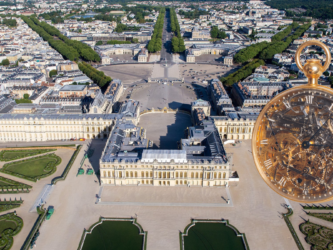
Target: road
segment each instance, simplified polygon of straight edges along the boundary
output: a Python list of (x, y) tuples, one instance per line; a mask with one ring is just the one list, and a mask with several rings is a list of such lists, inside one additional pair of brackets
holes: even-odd
[(167, 63), (168, 64), (172, 63), (173, 59), (172, 58), (172, 50), (171, 41), (173, 34), (171, 31), (170, 11), (166, 11), (164, 22), (163, 32), (162, 41), (163, 46), (161, 52), (161, 59), (160, 63), (163, 64)]

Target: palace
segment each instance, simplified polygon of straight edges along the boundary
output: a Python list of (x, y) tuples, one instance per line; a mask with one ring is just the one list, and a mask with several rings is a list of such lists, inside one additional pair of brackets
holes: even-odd
[(232, 171), (232, 155), (227, 155), (224, 150), (222, 142), (212, 120), (205, 120), (198, 126), (188, 128), (188, 139), (182, 139), (180, 143), (180, 149), (169, 150), (149, 149), (152, 144), (146, 137), (146, 131), (140, 127), (136, 127), (130, 120), (120, 119), (116, 123), (107, 142), (101, 157), (100, 162), (101, 185), (136, 185), (159, 186), (176, 186), (181, 185), (190, 186), (222, 186), (231, 184), (235, 184), (239, 180), (237, 172)]

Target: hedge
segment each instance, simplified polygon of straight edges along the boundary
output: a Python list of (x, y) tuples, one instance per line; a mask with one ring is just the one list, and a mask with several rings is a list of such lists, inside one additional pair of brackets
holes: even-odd
[(0, 216), (0, 221), (2, 220), (13, 221), (17, 226), (14, 230), (12, 229), (5, 229), (4, 231), (0, 232), (1, 236), (0, 241), (0, 246), (1, 250), (10, 250), (13, 244), (13, 236), (17, 235), (21, 230), (23, 226), (23, 222), (22, 218), (18, 217), (14, 212), (12, 213), (10, 213)]
[(76, 150), (72, 156), (65, 169), (63, 173), (60, 177), (56, 177), (52, 179), (51, 184), (54, 185), (59, 181), (61, 180), (65, 180), (75, 160), (82, 146), (80, 145), (79, 145)]
[(12, 209), (20, 207), (20, 206), (23, 202), (23, 200), (16, 200), (16, 197), (14, 201), (10, 200), (9, 201), (3, 200), (5, 201), (0, 201), (0, 212), (1, 212)]
[(45, 209), (41, 207), (42, 208), (37, 207), (37, 212), (39, 215), (35, 223), (30, 232), (23, 245), (21, 248), (21, 250), (28, 250), (30, 246), (30, 243), (35, 234), (40, 227), (42, 223), (45, 219), (46, 214), (46, 210)]
[(293, 210), (291, 208), (287, 208), (288, 210), (288, 212), (283, 214), (283, 217), (287, 225), (294, 240), (299, 250), (304, 250), (304, 249), (301, 242), (300, 241), (294, 228), (292, 224), (289, 219), (289, 217), (293, 214)]
[[(19, 182), (13, 180), (0, 176), (0, 181), (8, 183), (8, 185), (6, 185), (0, 186), (0, 194), (3, 193), (29, 193), (29, 189), (33, 188), (32, 187), (32, 186)], [(25, 188), (26, 190), (23, 189)], [(10, 189), (12, 190), (9, 190)], [(17, 190), (14, 190), (15, 189)], [(20, 189), (22, 190), (19, 190)]]

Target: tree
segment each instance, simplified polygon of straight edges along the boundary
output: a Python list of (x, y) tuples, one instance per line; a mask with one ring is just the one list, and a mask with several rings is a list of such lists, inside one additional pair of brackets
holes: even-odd
[(174, 53), (178, 53), (179, 51), (179, 41), (178, 37), (174, 36), (172, 39), (171, 44), (172, 42), (172, 49)]
[(328, 79), (331, 85), (333, 85), (333, 76), (329, 76), (331, 77), (328, 77)]
[(226, 35), (225, 31), (219, 31), (218, 34), (218, 38), (221, 39), (225, 39), (227, 37), (227, 33)]
[(211, 34), (211, 38), (217, 38), (218, 37), (218, 33), (219, 31), (217, 27), (218, 26), (213, 26), (210, 33)]
[(329, 72), (327, 71), (326, 70), (323, 74), (327, 77), (329, 76)]
[(29, 99), (29, 93), (28, 95), (27, 93), (23, 95), (24, 100), (25, 99)]
[(57, 75), (57, 70), (51, 70), (49, 73), (49, 77), (51, 78), (56, 75)]
[(4, 66), (8, 66), (10, 63), (8, 59), (3, 59), (1, 64)]
[(97, 41), (95, 45), (98, 46), (103, 44), (103, 42), (101, 41)]

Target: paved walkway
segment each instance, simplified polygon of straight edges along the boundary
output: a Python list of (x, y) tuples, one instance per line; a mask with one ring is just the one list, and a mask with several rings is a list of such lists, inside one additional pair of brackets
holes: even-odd
[(155, 203), (151, 202), (147, 203), (141, 202), (99, 202), (98, 205), (108, 205), (127, 206), (143, 206), (162, 207), (233, 207), (233, 205), (225, 203)]
[(42, 205), (46, 204), (47, 201), (52, 191), (55, 187), (55, 186), (48, 184), (46, 185), (45, 185), (43, 189), (40, 193), (38, 197), (33, 205), (30, 210), (30, 212), (36, 212), (37, 207)]

